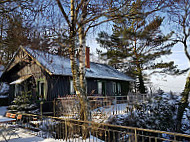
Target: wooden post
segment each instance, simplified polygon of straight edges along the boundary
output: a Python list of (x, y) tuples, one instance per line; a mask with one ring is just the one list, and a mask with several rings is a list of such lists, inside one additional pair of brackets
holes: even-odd
[(40, 104), (40, 110), (41, 118), (42, 120), (43, 112), (43, 101), (41, 101)]
[(135, 129), (135, 142), (137, 142), (137, 129)]
[(56, 105), (56, 99), (54, 99), (53, 104), (53, 108), (54, 118), (56, 114), (55, 113), (56, 109), (55, 111), (56, 107), (55, 109)]

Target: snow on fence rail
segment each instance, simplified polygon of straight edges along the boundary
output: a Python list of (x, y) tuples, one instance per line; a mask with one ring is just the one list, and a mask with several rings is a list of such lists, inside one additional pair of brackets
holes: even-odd
[(32, 130), (34, 134), (35, 134), (44, 138), (52, 138), (61, 140), (66, 141), (78, 141), (84, 138), (88, 139), (88, 141), (97, 142), (103, 141), (108, 142), (114, 141), (115, 142), (125, 141), (128, 142), (154, 142), (161, 141), (174, 142), (172, 141), (179, 142), (185, 142), (190, 141), (190, 135), (187, 135), (178, 133), (174, 133), (162, 131), (145, 129), (132, 127), (113, 125), (101, 123), (97, 123), (90, 121), (84, 121), (72, 119), (59, 118), (57, 117), (44, 116), (28, 114), (22, 114), (23, 116), (22, 121), (19, 122), (19, 125), (25, 128)]

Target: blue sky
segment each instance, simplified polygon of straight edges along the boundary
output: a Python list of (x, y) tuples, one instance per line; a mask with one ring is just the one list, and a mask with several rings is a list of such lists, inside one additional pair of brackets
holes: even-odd
[[(171, 91), (174, 92), (182, 92), (182, 91), (184, 88), (186, 80), (186, 78), (188, 74), (188, 72), (182, 75), (176, 76), (168, 76), (170, 75), (164, 76), (159, 76), (153, 75), (152, 77), (152, 81), (155, 87), (159, 87), (165, 91), (167, 92)], [(174, 61), (175, 64), (179, 66), (177, 67), (180, 69), (185, 69), (189, 67), (189, 62), (187, 58), (184, 53), (183, 49), (183, 45), (181, 44), (177, 44), (173, 47), (172, 51), (174, 52), (169, 56), (165, 57), (164, 60), (173, 61)]]
[[(177, 76), (168, 76), (170, 75), (161, 76), (158, 74), (156, 74), (151, 76), (151, 80), (153, 83), (153, 85), (156, 90), (160, 88), (166, 92), (170, 92), (170, 91), (179, 93), (182, 92), (183, 89), (185, 85), (186, 79), (188, 73), (185, 73), (185, 74)], [(189, 62), (187, 59), (187, 58), (184, 53), (183, 46), (183, 45), (179, 43), (180, 44), (176, 44), (172, 49), (172, 53), (173, 52), (171, 55), (164, 57), (163, 58), (164, 61), (174, 61), (175, 65), (177, 65), (179, 69), (185, 69), (189, 67)], [(100, 48), (96, 41), (97, 34), (96, 32), (92, 34), (87, 38), (87, 46), (90, 46), (91, 48), (91, 53), (96, 54), (96, 48), (98, 48), (103, 49), (101, 48)], [(110, 28), (108, 28), (105, 30), (108, 30)], [(100, 28), (98, 31), (101, 30)], [(102, 29), (104, 31), (105, 29)]]

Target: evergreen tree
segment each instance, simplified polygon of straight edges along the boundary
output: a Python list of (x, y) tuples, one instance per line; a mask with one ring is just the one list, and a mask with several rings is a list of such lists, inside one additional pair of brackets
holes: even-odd
[(39, 110), (37, 104), (36, 105), (35, 101), (32, 97), (31, 92), (29, 92), (23, 91), (21, 94), (15, 97), (12, 103), (13, 104), (9, 106), (8, 109), (8, 110), (16, 112), (32, 113), (39, 113)]
[(2, 63), (6, 65), (12, 58), (15, 52), (18, 48), (21, 45), (25, 44), (27, 41), (27, 28), (23, 26), (22, 16), (15, 14), (12, 18), (7, 21), (7, 28), (4, 32), (4, 37), (0, 40), (1, 42), (0, 47), (1, 51), (0, 52)]
[(125, 18), (115, 21), (112, 31), (113, 31), (112, 36), (104, 32), (99, 33), (97, 40), (101, 47), (107, 49), (107, 52), (101, 55), (106, 55), (109, 60), (109, 64), (115, 67), (120, 69), (126, 73), (130, 73), (133, 77), (137, 77), (137, 88), (140, 93), (146, 93), (145, 81), (148, 75), (146, 71), (151, 71), (150, 74), (155, 73), (166, 73), (172, 70), (177, 71), (175, 65), (174, 67), (174, 62), (164, 62), (161, 60), (161, 56), (171, 54), (171, 47), (176, 43), (168, 41), (172, 35), (172, 33), (165, 35), (161, 32), (160, 27), (162, 23), (164, 18), (158, 17), (154, 17), (153, 21), (148, 22), (148, 16), (142, 12), (142, 6), (141, 1), (137, 1), (136, 3), (134, 2), (132, 7), (129, 12), (132, 16), (131, 19), (125, 19)]

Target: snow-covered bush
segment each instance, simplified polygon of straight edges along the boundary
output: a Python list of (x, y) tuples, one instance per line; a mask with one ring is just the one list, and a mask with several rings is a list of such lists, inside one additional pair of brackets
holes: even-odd
[(8, 109), (8, 110), (13, 111), (20, 112), (31, 113), (38, 112), (38, 108), (37, 106), (32, 99), (32, 97), (29, 92), (25, 93), (23, 92), (22, 94), (17, 96), (18, 97), (15, 97), (12, 103), (13, 104), (9, 106)]
[(4, 95), (8, 94), (9, 89), (9, 85), (5, 83), (1, 83), (0, 81), (0, 95)]
[(155, 95), (153, 98), (146, 102), (140, 102), (135, 104), (131, 107), (132, 109), (125, 114), (113, 116), (109, 118), (108, 123), (120, 125), (131, 126), (143, 128), (160, 130), (165, 131), (174, 131), (175, 127), (177, 111), (178, 106), (180, 99), (180, 97), (172, 94), (163, 93), (162, 91), (162, 93)]

